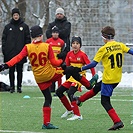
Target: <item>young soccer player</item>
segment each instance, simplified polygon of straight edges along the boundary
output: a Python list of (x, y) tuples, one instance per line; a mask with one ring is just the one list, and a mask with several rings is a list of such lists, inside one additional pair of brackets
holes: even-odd
[[(99, 49), (95, 56), (93, 61), (89, 64), (87, 65), (82, 67), (81, 69), (77, 68), (77, 72), (83, 71), (94, 67), (98, 64), (101, 60), (104, 68), (103, 74), (102, 81), (103, 82), (99, 83), (99, 87), (101, 86), (101, 103), (104, 108), (112, 120), (114, 124), (111, 128), (107, 129), (110, 130), (114, 130), (119, 129), (124, 127), (124, 125), (113, 107), (112, 107), (110, 99), (111, 96), (115, 87), (118, 85), (121, 80), (122, 74), (122, 68), (124, 56), (124, 53), (128, 53), (133, 55), (133, 50), (128, 47), (124, 44), (120, 42), (118, 42), (114, 40), (115, 33), (115, 29), (113, 27), (107, 26), (101, 30), (103, 40), (105, 44)], [(97, 94), (93, 91), (95, 90), (93, 88), (91, 91), (86, 93), (79, 98), (79, 100), (84, 101), (92, 97)], [(98, 90), (99, 92), (100, 90), (100, 89)]]
[[(61, 63), (64, 62), (60, 59), (61, 60), (56, 60), (51, 46), (47, 43), (45, 43), (41, 40), (43, 40), (43, 35), (42, 28), (37, 25), (32, 27), (31, 27), (30, 31), (32, 39), (32, 40), (31, 44), (26, 44), (20, 53), (4, 64), (1, 64), (0, 67), (0, 71), (2, 71), (11, 67), (21, 60), (25, 57), (28, 56), (29, 60), (30, 60), (31, 66), (34, 76), (35, 79), (43, 95), (45, 100), (43, 106), (43, 122), (42, 129), (58, 129), (58, 127), (53, 125), (50, 123), (51, 117), (51, 108), (52, 98), (51, 93), (49, 89), (49, 87), (52, 83), (53, 82), (57, 81), (58, 79), (62, 77), (63, 73), (69, 73), (74, 76), (74, 78), (78, 79), (79, 83), (80, 82), (88, 88), (92, 87), (96, 82), (97, 81), (97, 77), (95, 76), (89, 81), (84, 77), (77, 74), (75, 75), (72, 70), (76, 68), (72, 67), (74, 68), (68, 67), (68, 68), (64, 66), (67, 66)], [(64, 70), (58, 69), (58, 67), (56, 69), (55, 66), (60, 66), (61, 65)]]
[[(49, 43), (52, 47), (54, 54), (55, 58), (58, 59), (57, 55), (60, 54), (61, 50), (63, 49), (65, 45), (64, 46), (64, 41), (63, 40), (59, 38), (59, 31), (58, 27), (53, 27), (52, 30), (52, 37), (46, 40), (46, 43)], [(50, 88), (51, 90), (51, 92), (55, 92), (55, 86), (56, 88), (55, 83), (56, 82), (53, 82)], [(59, 87), (60, 86), (62, 82), (62, 78), (61, 77), (58, 81), (58, 89)], [(56, 94), (53, 95), (56, 96)]]
[[(78, 107), (75, 100), (73, 98), (74, 93), (79, 90), (80, 92), (81, 90), (81, 83), (77, 81), (71, 76), (71, 77), (67, 80), (57, 89), (56, 93), (57, 95), (60, 99), (62, 103), (65, 107), (67, 111), (60, 117), (62, 118), (66, 118), (69, 114), (73, 113), (74, 115), (70, 118), (66, 119), (69, 120), (82, 120), (82, 116), (81, 115)], [(90, 61), (85, 53), (80, 49), (82, 45), (81, 38), (77, 36), (73, 36), (75, 37), (72, 37), (71, 46), (72, 44), (72, 49), (69, 53), (68, 51), (65, 61), (67, 66), (72, 66), (80, 68), (85, 65), (90, 63)], [(70, 102), (70, 104), (67, 98), (64, 94), (64, 93), (67, 89), (68, 91), (68, 95)], [(91, 70), (92, 76), (96, 75), (95, 74), (95, 71), (93, 67)], [(83, 76), (85, 76), (85, 71), (82, 71), (80, 74)]]

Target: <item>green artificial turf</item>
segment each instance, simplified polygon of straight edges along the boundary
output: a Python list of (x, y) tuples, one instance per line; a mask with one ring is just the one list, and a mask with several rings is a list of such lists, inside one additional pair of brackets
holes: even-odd
[[(111, 120), (103, 108), (100, 103), (100, 92), (98, 95), (87, 101), (80, 107), (80, 111), (83, 117), (83, 120), (68, 121), (65, 119), (61, 119), (60, 117), (65, 111), (65, 109), (58, 98), (59, 97), (53, 97), (52, 106), (52, 110), (51, 123), (59, 127), (60, 128), (55, 130), (53, 129), (48, 130), (46, 129), (41, 129), (42, 125), (42, 107), (44, 100), (43, 96), (38, 87), (25, 87), (27, 86), (23, 87), (23, 93), (20, 93), (22, 94), (16, 92), (12, 94), (8, 92), (0, 92), (0, 132), (6, 132), (10, 133), (14, 132), (21, 133), (39, 132), (48, 133), (106, 133), (110, 132), (111, 133), (115, 131), (106, 131), (113, 125), (113, 124)], [(114, 132), (120, 133), (132, 133), (133, 131), (133, 124), (130, 123), (133, 119), (133, 90), (131, 89), (124, 89), (118, 88), (117, 90), (116, 88), (111, 99), (112, 103), (113, 106), (123, 122), (125, 126), (123, 129)], [(76, 95), (80, 95), (85, 92), (84, 90), (81, 94), (79, 91)], [(30, 96), (30, 98), (24, 98), (24, 96)]]

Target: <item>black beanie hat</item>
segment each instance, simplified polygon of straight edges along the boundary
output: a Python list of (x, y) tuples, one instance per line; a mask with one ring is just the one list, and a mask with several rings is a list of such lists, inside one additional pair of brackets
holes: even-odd
[(59, 33), (59, 28), (55, 26), (52, 28), (52, 33), (56, 33), (54, 32)]
[(20, 12), (18, 8), (14, 8), (13, 10), (12, 8), (12, 17), (14, 13), (18, 13), (20, 16)]
[(82, 42), (80, 37), (76, 36), (73, 36), (72, 39), (71, 44), (75, 41), (76, 41), (80, 44), (80, 48), (82, 46)]
[(42, 28), (38, 25), (36, 25), (32, 27), (31, 26), (30, 31), (31, 37), (33, 38), (41, 36), (43, 33)]

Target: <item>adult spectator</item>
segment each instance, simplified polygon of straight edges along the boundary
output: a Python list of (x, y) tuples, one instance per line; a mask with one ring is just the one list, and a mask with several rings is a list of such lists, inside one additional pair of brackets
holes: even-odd
[[(26, 44), (31, 42), (30, 35), (29, 26), (25, 23), (24, 22), (20, 16), (20, 10), (18, 8), (14, 8), (13, 10), (12, 8), (12, 18), (11, 20), (4, 28), (2, 36), (2, 52), (4, 56), (4, 62), (6, 62), (8, 61), (19, 53), (25, 45)], [(23, 68), (23, 64), (27, 61), (25, 57), (24, 59), (15, 65), (9, 68), (9, 77), (11, 90), (10, 91), (11, 93), (15, 92), (15, 68), (17, 72), (17, 92), (20, 93), (23, 91), (21, 90), (22, 84)]]
[(60, 59), (63, 59), (64, 60), (66, 56), (67, 52), (71, 51), (70, 50), (70, 38), (71, 28), (71, 24), (67, 19), (67, 17), (66, 17), (63, 9), (61, 8), (57, 8), (55, 14), (56, 17), (54, 21), (50, 23), (49, 23), (48, 27), (46, 31), (46, 36), (47, 38), (51, 38), (52, 36), (52, 28), (54, 27), (58, 27), (59, 29), (59, 38), (61, 38), (65, 43), (64, 50), (56, 56)]

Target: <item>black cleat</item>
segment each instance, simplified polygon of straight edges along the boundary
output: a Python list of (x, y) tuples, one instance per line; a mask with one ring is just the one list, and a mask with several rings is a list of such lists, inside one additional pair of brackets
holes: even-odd
[(42, 127), (42, 129), (58, 129), (58, 127), (53, 125), (54, 124), (49, 123), (47, 126), (43, 124)]
[(118, 130), (116, 129), (120, 130), (119, 129), (124, 127), (124, 125), (122, 121), (115, 123), (112, 127), (107, 130)]

